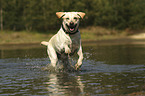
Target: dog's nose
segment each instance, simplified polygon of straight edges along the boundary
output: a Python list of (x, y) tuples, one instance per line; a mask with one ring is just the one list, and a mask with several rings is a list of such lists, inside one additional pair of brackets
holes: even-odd
[(70, 25), (74, 25), (74, 22), (70, 22)]

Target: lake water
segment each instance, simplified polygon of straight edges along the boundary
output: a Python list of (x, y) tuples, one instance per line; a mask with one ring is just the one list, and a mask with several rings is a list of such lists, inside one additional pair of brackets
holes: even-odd
[[(100, 45), (96, 44), (90, 44), (88, 45), (84, 44), (83, 47), (84, 57), (83, 64), (81, 68), (81, 71), (77, 72), (60, 72), (56, 73), (42, 70), (42, 67), (45, 67), (50, 62), (47, 56), (45, 47), (32, 45), (27, 45), (23, 46), (19, 45), (9, 45), (5, 46), (0, 49), (0, 96), (6, 96), (11, 95), (20, 96), (24, 95), (25, 96), (54, 96), (52, 95), (59, 96), (69, 96), (67, 95), (74, 96), (96, 96), (96, 95), (100, 96), (117, 95), (115, 96), (130, 94), (136, 92), (141, 92), (145, 93), (145, 45), (141, 44), (140, 45), (130, 44), (119, 44), (115, 45), (109, 44)], [(77, 61), (77, 55), (73, 57), (73, 61)]]

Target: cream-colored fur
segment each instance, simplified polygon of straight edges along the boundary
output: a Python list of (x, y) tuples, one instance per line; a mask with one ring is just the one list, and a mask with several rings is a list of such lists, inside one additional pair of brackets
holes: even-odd
[(47, 46), (47, 50), (49, 57), (51, 61), (51, 65), (55, 68), (58, 61), (59, 58), (58, 58), (57, 54), (60, 54), (61, 56), (62, 53), (69, 54), (65, 56), (67, 56), (76, 52), (79, 56), (79, 58), (76, 64), (75, 65), (75, 69), (77, 70), (81, 67), (83, 58), (83, 56), (81, 44), (81, 39), (80, 32), (78, 30), (80, 18), (83, 18), (85, 14), (86, 13), (80, 12), (58, 12), (55, 14), (59, 17), (57, 18), (61, 18), (63, 19), (62, 26), (58, 32), (58, 33), (53, 36), (49, 41), (50, 42), (42, 41), (41, 44)]

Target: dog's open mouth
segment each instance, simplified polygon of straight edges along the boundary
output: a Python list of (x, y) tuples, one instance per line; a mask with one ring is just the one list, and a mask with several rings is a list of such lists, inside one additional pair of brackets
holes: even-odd
[(70, 31), (71, 32), (73, 32), (75, 29), (77, 25), (78, 24), (72, 25), (70, 25), (70, 26), (66, 24), (66, 25)]
[(71, 28), (68, 30), (73, 31), (74, 31), (74, 28)]

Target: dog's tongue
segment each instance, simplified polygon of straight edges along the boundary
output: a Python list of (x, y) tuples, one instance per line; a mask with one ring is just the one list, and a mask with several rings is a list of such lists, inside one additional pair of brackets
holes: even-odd
[(74, 31), (74, 28), (70, 28), (70, 31)]

